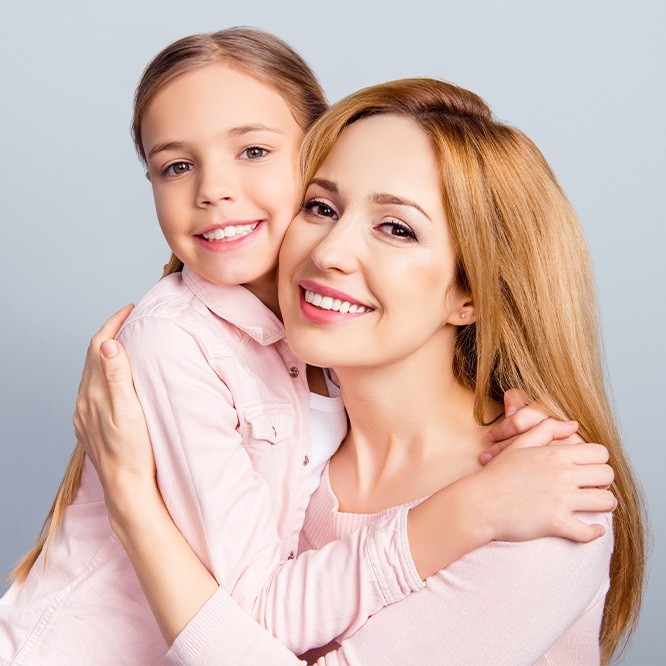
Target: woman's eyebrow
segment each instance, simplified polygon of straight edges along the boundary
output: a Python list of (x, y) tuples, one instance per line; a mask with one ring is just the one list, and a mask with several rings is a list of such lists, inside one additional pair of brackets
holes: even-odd
[(375, 193), (369, 198), (373, 203), (389, 205), (394, 205), (409, 206), (416, 209), (430, 221), (432, 221), (431, 217), (427, 214), (423, 208), (416, 203), (408, 199), (404, 198), (388, 193)]
[(339, 191), (338, 185), (334, 182), (326, 179), (318, 178), (314, 178), (310, 181), (309, 185), (317, 185), (326, 190), (332, 193), (337, 194)]

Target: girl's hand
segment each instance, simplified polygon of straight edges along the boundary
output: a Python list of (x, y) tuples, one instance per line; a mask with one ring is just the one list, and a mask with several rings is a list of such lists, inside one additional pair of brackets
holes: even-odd
[[(524, 395), (519, 390), (511, 389), (504, 394), (505, 418), (488, 431), (488, 439), (495, 443), (480, 454), (479, 459), (484, 466), (515, 441), (518, 436), (528, 432), (550, 416), (536, 403), (529, 405)], [(585, 441), (575, 432), (576, 428), (571, 434), (555, 440), (561, 444), (574, 444), (581, 443)], [(536, 444), (523, 444), (529, 446), (533, 446)], [(547, 440), (544, 444), (550, 444)]]
[(122, 345), (113, 339), (134, 306), (126, 306), (110, 318), (92, 339), (87, 354), (73, 420), (78, 441), (82, 445), (98, 473), (109, 507), (141, 488), (155, 486), (155, 464), (151, 445), (142, 409), (133, 387), (130, 364)]
[(514, 438), (514, 442), (498, 457), (478, 473), (466, 478), (477, 487), (476, 501), (481, 508), (479, 518), (489, 540), (522, 541), (548, 536), (558, 536), (581, 542), (588, 542), (603, 535), (605, 530), (601, 524), (588, 524), (577, 517), (576, 512), (607, 512), (615, 509), (617, 502), (614, 496), (608, 489), (614, 478), (614, 472), (608, 464), (608, 450), (601, 444), (552, 444), (553, 440), (569, 438), (577, 428), (577, 423), (545, 419), (527, 432)]

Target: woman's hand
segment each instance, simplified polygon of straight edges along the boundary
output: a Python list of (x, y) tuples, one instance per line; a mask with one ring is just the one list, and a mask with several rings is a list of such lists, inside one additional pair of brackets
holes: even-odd
[(113, 339), (134, 306), (126, 306), (110, 318), (92, 339), (87, 354), (73, 420), (77, 437), (98, 472), (109, 508), (119, 504), (140, 489), (155, 487), (155, 464), (151, 445), (142, 409), (133, 387), (130, 364), (122, 345)]

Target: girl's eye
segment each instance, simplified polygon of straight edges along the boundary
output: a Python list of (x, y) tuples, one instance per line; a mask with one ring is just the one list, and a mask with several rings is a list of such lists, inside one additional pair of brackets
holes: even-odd
[(320, 217), (331, 218), (333, 219), (337, 217), (335, 210), (325, 202), (319, 200), (313, 199), (306, 201), (303, 205), (303, 210), (307, 213)]
[(402, 223), (395, 221), (389, 221), (381, 224), (377, 227), (389, 235), (395, 238), (410, 240), (416, 240), (416, 235), (409, 227)]
[(270, 150), (257, 146), (252, 146), (247, 148), (241, 152), (241, 158), (249, 160), (254, 160), (262, 158), (269, 154)]
[(163, 174), (169, 176), (176, 176), (181, 175), (190, 171), (194, 166), (188, 162), (176, 162), (171, 164), (164, 169)]

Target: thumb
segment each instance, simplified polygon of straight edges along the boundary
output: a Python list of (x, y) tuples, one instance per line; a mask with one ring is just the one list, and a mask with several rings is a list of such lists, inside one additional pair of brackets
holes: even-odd
[(505, 417), (509, 417), (528, 405), (527, 396), (517, 389), (510, 389), (505, 392), (503, 397), (505, 410)]

